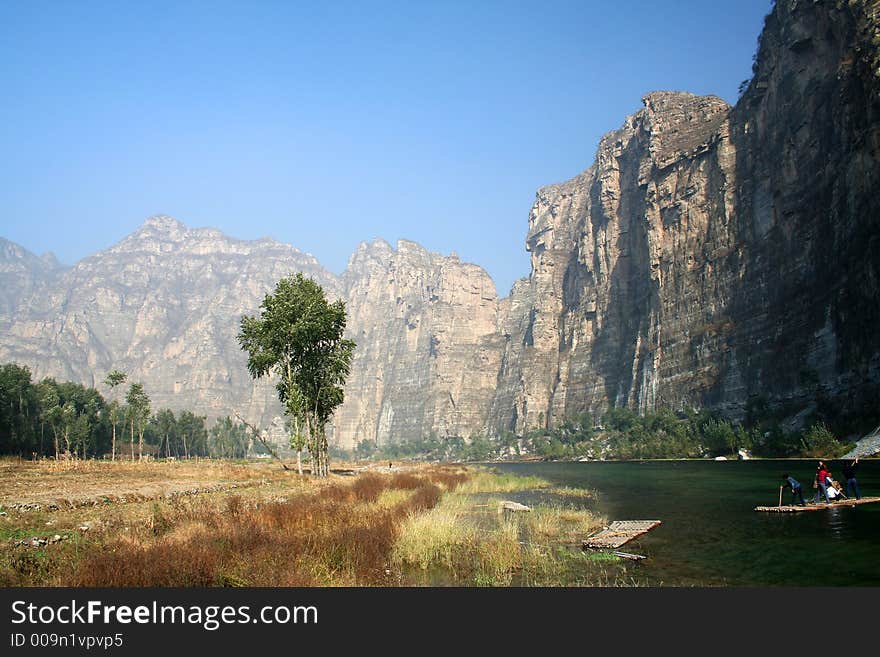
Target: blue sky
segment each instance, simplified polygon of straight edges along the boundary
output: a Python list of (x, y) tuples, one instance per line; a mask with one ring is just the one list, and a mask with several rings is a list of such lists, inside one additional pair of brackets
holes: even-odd
[(537, 188), (573, 177), (591, 165), (599, 138), (640, 108), (643, 94), (666, 89), (716, 95), (735, 103), (739, 83), (751, 74), (752, 57), (770, 0), (467, 2), (61, 2), (1, 0), (0, 15), (0, 235), (38, 253), (51, 250), (67, 265), (113, 244), (154, 214), (170, 214), (191, 227), (212, 226), (242, 240), (269, 236), (314, 254), (329, 270), (340, 273), (360, 240), (406, 238), (486, 267), (504, 297), (515, 279), (529, 274), (529, 260), (524, 248), (528, 212)]

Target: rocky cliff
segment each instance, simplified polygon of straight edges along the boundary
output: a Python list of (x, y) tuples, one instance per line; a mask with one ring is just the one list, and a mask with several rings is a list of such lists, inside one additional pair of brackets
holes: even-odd
[[(238, 412), (268, 428), (281, 413), (272, 381), (252, 382), (236, 338), (242, 314), (258, 314), (260, 302), (280, 278), (299, 271), (317, 280), (331, 299), (344, 298), (348, 309), (347, 334), (358, 343), (344, 403), (335, 416), (334, 435), (347, 447), (362, 439), (383, 443), (416, 434), (468, 435), (485, 423), (495, 386), (502, 342), (497, 333), (498, 302), (493, 281), (481, 267), (429, 252), (414, 242), (399, 241), (396, 250), (383, 241), (360, 245), (341, 278), (329, 273), (311, 256), (272, 240), (239, 241), (210, 229), (190, 229), (172, 217), (154, 216), (121, 242), (65, 270), (6, 241), (0, 254), (0, 275), (5, 289), (0, 304), (0, 361), (29, 365), (36, 379), (46, 376), (85, 383), (108, 393), (101, 381), (111, 369), (120, 369), (144, 384), (154, 408), (191, 409), (212, 419)], [(272, 430), (281, 441), (280, 421)]]
[[(314, 257), (268, 239), (248, 242), (231, 239), (212, 229), (190, 229), (170, 217), (159, 216), (148, 219), (139, 230), (112, 247), (50, 277), (40, 276), (16, 289), (22, 296), (16, 313), (3, 312), (4, 333), (0, 348), (0, 362), (14, 361), (28, 365), (36, 377), (47, 376), (84, 383), (107, 393), (101, 381), (114, 368), (127, 372), (130, 381), (143, 382), (155, 408), (190, 409), (212, 418), (240, 411), (254, 419), (275, 414), (274, 388), (268, 383), (253, 384), (245, 366), (246, 360), (236, 341), (241, 314), (257, 312), (261, 300), (280, 278), (299, 270), (316, 279), (331, 294), (339, 296), (336, 278), (320, 266)], [(5, 257), (4, 271), (18, 261), (33, 263), (33, 256), (15, 259)]]
[(484, 426), (496, 386), (503, 341), (498, 332), (498, 303), (494, 283), (485, 271), (476, 265), (461, 262), (453, 253), (449, 258), (430, 253), (414, 242), (398, 241), (396, 252), (383, 240), (361, 245), (351, 259), (343, 278), (351, 338), (357, 342), (351, 377), (346, 386), (346, 400), (334, 419), (337, 435), (347, 444), (366, 439), (381, 444), (410, 436), (425, 436), (433, 432), (440, 436), (469, 436)]
[(344, 404), (334, 418), (335, 441), (348, 448), (361, 439), (385, 443), (415, 435), (464, 436), (553, 425), (566, 415), (624, 405), (637, 409), (711, 407), (737, 418), (757, 399), (795, 414), (828, 403), (857, 413), (880, 399), (880, 224), (880, 50), (880, 2), (779, 0), (766, 19), (751, 81), (735, 108), (718, 99), (673, 91), (646, 94), (643, 107), (600, 141), (593, 166), (571, 180), (539, 190), (529, 215), (526, 247), (531, 255), (532, 274), (515, 284), (509, 298), (498, 300), (492, 279), (478, 266), (432, 253), (411, 242), (361, 244), (341, 277), (330, 274), (312, 257), (273, 240), (237, 241), (210, 229), (190, 229), (169, 217), (155, 217), (120, 243), (67, 269), (4, 241), (0, 246), (0, 360), (27, 363), (35, 373), (97, 385), (109, 369), (121, 368), (146, 385), (155, 407), (192, 408), (212, 418), (239, 410), (265, 423), (279, 411), (270, 383), (252, 384), (235, 338), (241, 314), (257, 312), (260, 301), (280, 277), (301, 270), (348, 304), (348, 333), (358, 344)]
[(874, 191), (880, 178), (880, 68), (878, 58), (878, 2), (778, 1), (765, 22), (751, 84), (734, 109), (717, 98), (665, 92), (646, 95), (643, 108), (601, 141), (594, 166), (570, 181), (540, 189), (530, 214), (527, 246), (532, 258), (532, 275), (513, 292), (513, 305), (520, 306), (503, 359), (506, 363), (489, 427), (518, 431), (551, 424), (568, 414), (624, 405), (641, 410), (663, 407), (708, 406), (741, 417), (750, 400), (759, 399), (797, 411), (824, 401), (857, 409), (875, 394), (880, 377), (880, 341), (877, 336), (880, 200)]

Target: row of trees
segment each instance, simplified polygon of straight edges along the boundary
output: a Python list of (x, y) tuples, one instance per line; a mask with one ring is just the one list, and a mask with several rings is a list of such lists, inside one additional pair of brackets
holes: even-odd
[(109, 391), (109, 401), (97, 390), (80, 384), (47, 378), (35, 383), (28, 368), (13, 363), (0, 365), (0, 454), (51, 456), (58, 458), (115, 458), (122, 455), (132, 459), (142, 459), (147, 454), (162, 457), (187, 458), (191, 457), (240, 458), (263, 451), (250, 438), (244, 426), (228, 417), (218, 419), (209, 431), (206, 422), (207, 418), (186, 410), (176, 414), (168, 408), (152, 413), (150, 398), (141, 383), (131, 383), (123, 394), (120, 387), (128, 380), (126, 374), (114, 369), (104, 381)]
[(735, 455), (742, 449), (761, 457), (792, 457), (801, 456), (835, 458), (848, 450), (847, 444), (837, 439), (823, 423), (817, 423), (802, 431), (787, 432), (777, 423), (734, 424), (705, 411), (680, 414), (664, 411), (641, 415), (627, 409), (613, 408), (604, 414), (597, 424), (588, 413), (568, 419), (555, 429), (534, 429), (522, 437), (506, 432), (494, 437), (475, 435), (468, 440), (458, 437), (440, 438), (435, 435), (377, 447), (372, 441), (359, 441), (351, 456), (364, 459), (426, 458), (432, 460), (478, 461), (531, 455), (546, 459), (601, 459), (698, 458)]

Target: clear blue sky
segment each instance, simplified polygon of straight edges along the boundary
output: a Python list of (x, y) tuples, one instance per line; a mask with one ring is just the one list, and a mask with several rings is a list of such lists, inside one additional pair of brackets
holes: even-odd
[(37, 253), (52, 251), (67, 265), (113, 244), (154, 214), (170, 214), (191, 227), (212, 226), (242, 240), (269, 236), (314, 254), (326, 268), (340, 274), (358, 242), (380, 237), (394, 244), (401, 237), (486, 267), (504, 297), (514, 280), (530, 272), (524, 245), (528, 211), (538, 187), (571, 178), (591, 165), (599, 138), (640, 107), (643, 94), (664, 88), (718, 96), (735, 103), (739, 83), (751, 74), (752, 57), (770, 0), (455, 2), (189, 2), (0, 0), (0, 235)]

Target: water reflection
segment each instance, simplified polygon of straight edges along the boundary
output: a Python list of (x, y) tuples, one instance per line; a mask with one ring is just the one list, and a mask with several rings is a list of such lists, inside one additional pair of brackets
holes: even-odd
[(847, 538), (847, 528), (849, 524), (844, 516), (844, 508), (839, 507), (817, 512), (822, 513), (825, 524), (829, 531), (829, 538), (836, 540), (841, 540)]

